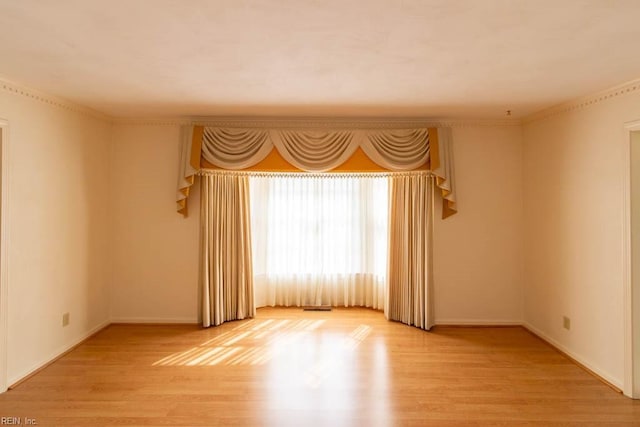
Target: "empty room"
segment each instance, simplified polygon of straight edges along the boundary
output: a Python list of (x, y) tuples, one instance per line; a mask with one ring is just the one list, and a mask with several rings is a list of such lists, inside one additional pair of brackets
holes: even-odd
[(640, 54), (640, 3), (636, 0), (357, 0), (353, 1), (231, 0), (0, 0), (0, 425), (79, 426), (209, 426), (640, 425), (640, 395)]

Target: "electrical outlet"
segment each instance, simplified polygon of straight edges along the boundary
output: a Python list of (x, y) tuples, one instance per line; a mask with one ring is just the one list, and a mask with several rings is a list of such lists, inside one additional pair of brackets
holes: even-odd
[(69, 325), (70, 321), (70, 314), (67, 312), (62, 315), (62, 326), (64, 327)]
[(565, 316), (563, 316), (563, 327), (568, 330), (570, 330), (571, 326), (571, 321), (569, 317)]

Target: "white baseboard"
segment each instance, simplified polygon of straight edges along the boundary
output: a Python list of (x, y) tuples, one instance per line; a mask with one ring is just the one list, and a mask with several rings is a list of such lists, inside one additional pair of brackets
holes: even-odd
[(110, 319), (112, 324), (121, 324), (125, 323), (132, 324), (199, 324), (196, 318), (186, 318), (182, 317), (176, 318), (170, 318), (162, 317), (164, 318), (142, 317), (118, 317)]
[(15, 376), (8, 378), (7, 384), (10, 386), (17, 383), (35, 372), (58, 358), (59, 357), (91, 336), (110, 325), (112, 322), (108, 320), (101, 323), (84, 334), (69, 343), (62, 346), (40, 360), (23, 372)]
[(579, 355), (570, 350), (558, 342), (530, 324), (525, 321), (522, 326), (541, 339), (545, 341), (554, 347), (567, 355), (586, 368), (612, 385), (622, 390), (623, 386), (623, 381), (618, 378), (613, 377)]
[(520, 326), (523, 324), (522, 320), (516, 320), (494, 319), (486, 320), (488, 319), (449, 319), (446, 318), (442, 319), (435, 319), (435, 325), (465, 326)]

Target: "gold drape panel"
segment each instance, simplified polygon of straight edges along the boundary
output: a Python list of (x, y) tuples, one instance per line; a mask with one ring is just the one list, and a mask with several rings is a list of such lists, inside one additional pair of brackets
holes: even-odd
[(275, 149), (286, 162), (303, 171), (312, 172), (323, 172), (332, 170), (343, 164), (360, 148), (372, 162), (389, 171), (407, 171), (415, 169), (429, 162), (443, 197), (443, 218), (457, 212), (455, 193), (451, 130), (447, 128), (371, 129), (293, 129), (235, 127), (227, 128), (207, 126), (190, 126), (183, 133), (181, 159), (178, 181), (178, 212), (187, 215), (187, 200), (194, 175), (200, 168), (199, 161), (201, 153), (203, 159), (219, 168), (231, 170), (242, 170), (254, 166), (264, 159)]
[(388, 287), (385, 308), (385, 316), (389, 319), (429, 330), (433, 324), (433, 302), (432, 293), (433, 279), (432, 256), (434, 194), (434, 177), (426, 174), (410, 174), (390, 177), (390, 195), (389, 212), (390, 224), (388, 270)]
[(208, 175), (201, 178), (201, 227), (200, 232), (201, 244), (200, 283), (202, 291), (202, 320), (205, 327), (218, 325), (226, 321), (246, 318), (255, 316), (255, 306), (253, 298), (253, 279), (251, 245), (248, 177), (239, 175)]

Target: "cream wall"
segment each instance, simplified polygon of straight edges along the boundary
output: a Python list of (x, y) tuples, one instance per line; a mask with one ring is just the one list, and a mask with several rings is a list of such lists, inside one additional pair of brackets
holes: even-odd
[[(3, 167), (9, 167), (8, 232), (8, 329), (7, 378), (9, 385), (47, 362), (109, 321), (109, 272), (110, 268), (109, 231), (109, 160), (110, 126), (108, 122), (27, 96), (4, 90), (0, 86), (0, 118), (9, 121), (8, 138), (3, 138), (9, 145), (9, 157), (3, 160)], [(62, 315), (65, 311), (70, 313), (70, 325), (62, 328)]]
[[(623, 210), (623, 150), (626, 134), (624, 122), (640, 119), (640, 94), (636, 93), (607, 99), (584, 108), (553, 115), (548, 118), (527, 123), (524, 127), (525, 260), (524, 317), (526, 325), (617, 386), (623, 386), (623, 288), (622, 284)], [(563, 329), (562, 316), (571, 318), (571, 330)]]
[[(445, 220), (438, 220), (435, 225), (434, 248), (435, 309), (436, 323), (469, 324), (513, 323), (518, 324), (522, 322), (522, 278), (523, 264), (522, 241), (522, 154), (521, 127), (516, 126), (455, 126), (453, 132), (456, 183), (459, 203), (459, 213)], [(437, 215), (441, 215), (438, 206)]]
[(175, 207), (179, 152), (180, 130), (179, 125), (119, 125), (114, 125), (114, 137), (111, 187), (113, 192), (113, 229), (112, 318), (113, 322), (196, 322), (198, 314), (198, 296), (197, 277), (199, 244), (198, 237), (198, 187), (192, 189), (195, 195), (189, 202), (190, 216), (185, 219), (177, 213)]
[[(521, 131), (519, 126), (500, 127), (462, 127), (454, 129), (454, 144), (461, 212), (445, 221), (438, 221), (435, 239), (436, 313), (438, 322), (491, 323), (520, 323), (522, 319), (522, 299), (521, 284), (522, 264)], [(113, 177), (114, 207), (114, 259), (112, 313), (114, 321), (187, 322), (197, 320), (198, 308), (197, 270), (198, 266), (198, 191), (196, 187), (190, 202), (191, 217), (184, 219), (174, 212), (179, 134), (179, 126), (116, 125), (114, 129)]]

